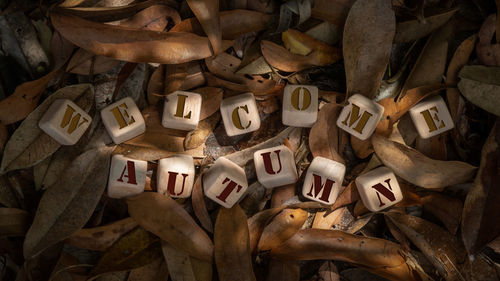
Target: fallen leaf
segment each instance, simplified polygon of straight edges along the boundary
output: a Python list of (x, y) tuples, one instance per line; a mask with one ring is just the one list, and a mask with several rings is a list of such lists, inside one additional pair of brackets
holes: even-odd
[(17, 86), (13, 94), (6, 98), (0, 101), (0, 122), (6, 125), (11, 124), (24, 119), (35, 109), (42, 94), (46, 90), (47, 85), (58, 71), (59, 67), (44, 76), (36, 80), (27, 82)]
[(41, 130), (38, 126), (38, 121), (43, 115), (55, 99), (69, 99), (75, 102), (79, 107), (88, 113), (93, 105), (94, 99), (94, 92), (91, 84), (79, 84), (66, 87), (59, 90), (54, 93), (49, 97), (30, 114), (22, 123), (7, 142), (1, 164), (0, 173), (4, 173), (12, 170), (30, 167), (40, 162), (55, 152), (61, 145)]
[(275, 259), (271, 259), (269, 263), (267, 276), (266, 277), (266, 281), (300, 281), (300, 267), (298, 262), (294, 261), (283, 261)]
[(332, 229), (332, 226), (337, 229), (336, 225), (340, 223), (343, 218), (345, 214), (349, 212), (346, 207), (342, 207), (337, 209), (332, 212), (322, 211), (316, 212), (313, 223), (311, 227), (311, 228), (320, 229)]
[(428, 189), (441, 188), (457, 184), (466, 182), (471, 179), (475, 175), (477, 168), (467, 163), (458, 161), (448, 161), (434, 160), (413, 149), (402, 144), (391, 141), (375, 133), (372, 137), (372, 143), (376, 154), (384, 164), (384, 165), (393, 170), (396, 175), (413, 184)]
[[(209, 41), (206, 37), (200, 37), (196, 35), (182, 32), (158, 32), (145, 30), (133, 29), (117, 26), (113, 26), (85, 20), (81, 18), (53, 13), (51, 15), (52, 25), (67, 39), (76, 45), (97, 55), (101, 55), (124, 61), (133, 62), (153, 62), (167, 64), (177, 64), (194, 60), (206, 58), (213, 55), (211, 49)], [(230, 46), (230, 42), (222, 41), (223, 48)]]
[(117, 240), (130, 231), (139, 225), (130, 217), (128, 218), (116, 221), (110, 224), (93, 228), (84, 228), (79, 230), (66, 239), (65, 242), (76, 247), (96, 251), (105, 251)]
[(282, 211), (286, 206), (283, 206), (264, 210), (254, 215), (248, 219), (249, 239), (250, 249), (252, 253), (257, 250), (257, 246), (261, 236), (264, 229), (268, 224), (271, 220), (274, 217)]
[(120, 26), (142, 29), (147, 30), (157, 31), (161, 32), (166, 28), (168, 23), (174, 24), (178, 24), (181, 20), (179, 13), (174, 8), (164, 5), (153, 5), (141, 11), (130, 18), (121, 22), (120, 21)]
[[(207, 235), (196, 223), (188, 213), (181, 206), (168, 196), (153, 192), (146, 192), (134, 197), (127, 199), (129, 213), (134, 220), (140, 225), (153, 233), (171, 245), (185, 251), (194, 257), (204, 260), (210, 261), (213, 256), (213, 243)], [(160, 217), (156, 214), (162, 214)]]
[(443, 223), (446, 228), (451, 234), (455, 235), (457, 230), (460, 225), (463, 208), (463, 204), (461, 200), (451, 197), (441, 193), (433, 192), (427, 195), (426, 195), (421, 198), (423, 209), (437, 217)]
[(479, 60), (482, 64), (490, 66), (500, 66), (500, 44), (496, 43), (493, 44), (492, 41), (493, 37), (496, 32), (496, 26), (497, 22), (496, 15), (492, 14), (486, 18), (478, 33), (479, 41), (476, 46), (476, 53)]
[(223, 97), (223, 90), (219, 88), (211, 87), (204, 87), (196, 89), (192, 91), (199, 94), (202, 96), (202, 108), (200, 114), (200, 121), (205, 119), (211, 116), (218, 111)]
[(173, 281), (212, 281), (212, 263), (210, 262), (199, 260), (189, 256), (185, 251), (176, 249), (163, 240), (162, 243), (162, 250), (167, 264), (169, 269), (170, 276)]
[[(256, 32), (264, 29), (271, 18), (271, 16), (264, 13), (249, 10), (235, 9), (236, 10), (223, 11), (219, 12), (220, 20), (220, 26), (222, 34), (222, 38), (226, 40), (233, 40), (244, 34), (252, 32)], [(196, 18), (190, 18), (185, 20), (173, 27), (170, 31), (181, 32), (187, 32), (194, 33), (200, 36), (205, 34), (199, 22)]]
[(269, 250), (277, 246), (291, 237), (302, 227), (308, 216), (308, 212), (301, 209), (285, 209), (280, 213), (273, 218), (270, 222), (264, 229), (261, 235), (258, 246), (258, 251), (264, 251)]
[(68, 167), (66, 171), (57, 182), (44, 193), (41, 199), (32, 224), (26, 235), (24, 243), (24, 255), (27, 260), (38, 255), (49, 247), (62, 240), (70, 236), (84, 226), (91, 216), (105, 189), (108, 175), (111, 153), (115, 147), (101, 147), (95, 149), (89, 150), (77, 157)]
[(327, 21), (339, 27), (344, 26), (348, 13), (355, 0), (315, 0), (315, 4), (312, 9), (312, 17), (326, 21)]
[(500, 108), (498, 105), (499, 100), (497, 94), (500, 88), (500, 80), (498, 79), (500, 72), (500, 67), (493, 67), (478, 65), (471, 66), (464, 66), (459, 74), (460, 80), (457, 87), (467, 100), (479, 107), (497, 116), (500, 116)]
[(347, 233), (335, 230), (311, 229), (305, 229), (299, 231), (287, 241), (275, 248), (271, 250), (271, 255), (280, 258), (288, 260), (315, 260), (322, 259), (342, 261), (356, 264), (362, 266), (367, 270), (390, 280), (421, 280), (419, 274), (407, 266), (401, 247), (397, 244), (386, 240), (375, 238), (355, 236)]
[(498, 190), (499, 187), (497, 183), (499, 178), (499, 164), (498, 160), (500, 151), (499, 147), (500, 139), (500, 123), (498, 119), (491, 131), (489, 136), (484, 145), (482, 151), (480, 167), (471, 189), (469, 191), (465, 200), (462, 216), (462, 237), (466, 249), (468, 253), (472, 254), (476, 253), (500, 234), (500, 228), (494, 218), (498, 212), (499, 205), (497, 203), (500, 198)]
[(340, 49), (331, 46), (323, 42), (318, 40), (311, 36), (293, 29), (288, 29), (287, 31), (282, 33), (282, 39), (284, 43), (285, 47), (293, 53), (301, 55), (307, 55), (314, 51), (316, 51), (320, 61), (324, 61), (335, 62), (341, 59), (342, 55)]
[(355, 181), (351, 181), (345, 189), (341, 192), (333, 205), (331, 205), (330, 210), (333, 211), (339, 208), (355, 202), (360, 199), (360, 198)]
[(338, 104), (330, 103), (322, 107), (319, 112), (317, 121), (310, 130), (309, 137), (309, 147), (314, 158), (320, 156), (326, 158), (342, 163), (345, 163), (344, 159), (339, 153), (340, 148), (339, 146), (340, 142), (339, 140), (341, 132), (336, 125), (336, 121), (341, 110), (341, 108)]
[(95, 276), (104, 273), (127, 270), (144, 266), (161, 257), (161, 248), (160, 239), (142, 228), (138, 227), (127, 234), (114, 243), (102, 256), (96, 265), (92, 270), (91, 274)]
[(346, 75), (347, 91), (347, 95), (361, 94), (369, 98), (373, 98), (380, 86), (388, 64), (393, 40), (396, 28), (395, 16), (391, 6), (391, 1), (387, 0), (357, 0), (352, 6), (350, 10), (344, 27), (343, 40), (343, 52)]
[(401, 22), (398, 22), (396, 26), (396, 33), (394, 39), (395, 44), (402, 43), (411, 42), (424, 37), (430, 34), (435, 30), (442, 26), (452, 18), (458, 10), (455, 8), (430, 16), (425, 17), (425, 22), (420, 21), (419, 19), (415, 19)]
[(142, 267), (137, 268), (130, 271), (127, 281), (168, 281), (169, 271), (165, 262), (163, 258), (161, 257), (151, 263)]
[(213, 131), (219, 122), (221, 117), (219, 113), (217, 113), (206, 119), (199, 122), (198, 126), (195, 130), (188, 132), (184, 140), (184, 148), (187, 150), (196, 148), (205, 143), (205, 142), (208, 137)]
[(170, 94), (180, 89), (185, 80), (187, 76), (188, 67), (189, 63), (181, 63), (183, 64), (167, 65), (165, 71), (164, 89), (163, 94), (166, 95)]
[(306, 56), (299, 55), (291, 53), (283, 47), (270, 41), (262, 40), (261, 43), (261, 50), (262, 54), (267, 62), (273, 67), (283, 71), (290, 72), (294, 72), (299, 71), (315, 66), (322, 66), (327, 64), (331, 62), (323, 62), (319, 60), (318, 52), (313, 52)]
[(4, 238), (5, 237), (9, 237), (24, 236), (29, 227), (31, 217), (29, 213), (21, 209), (11, 208), (0, 208), (0, 237)]
[(92, 53), (88, 51), (83, 49), (78, 49), (75, 53), (71, 58), (66, 69), (67, 72), (83, 75), (100, 74), (108, 71), (116, 67), (120, 64), (120, 60), (115, 60), (107, 57), (101, 56), (96, 56)]
[(209, 39), (211, 44), (214, 55), (217, 55), (223, 51), (222, 42), (222, 34), (219, 15), (219, 1), (215, 0), (186, 0), (187, 3), (194, 14), (198, 20)]
[(214, 231), (215, 260), (220, 281), (256, 280), (252, 266), (249, 238), (249, 233), (246, 215), (237, 203), (231, 209), (220, 208), (216, 221)]
[(192, 202), (193, 210), (196, 216), (200, 222), (203, 228), (204, 228), (211, 233), (213, 233), (213, 224), (206, 206), (205, 201), (202, 185), (202, 180), (203, 174), (200, 174), (197, 178), (194, 184), (192, 192)]
[(337, 268), (333, 262), (329, 261), (325, 261), (320, 267), (318, 271), (318, 275), (324, 280), (322, 281), (340, 281), (341, 279)]

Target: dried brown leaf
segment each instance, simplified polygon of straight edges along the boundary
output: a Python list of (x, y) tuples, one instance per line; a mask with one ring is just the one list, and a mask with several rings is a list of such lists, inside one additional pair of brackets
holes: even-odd
[[(200, 37), (196, 35), (182, 32), (159, 32), (108, 25), (90, 21), (81, 18), (53, 13), (51, 15), (52, 23), (57, 31), (63, 36), (74, 44), (95, 54), (109, 57), (124, 61), (133, 62), (152, 62), (168, 64), (176, 64), (204, 58), (212, 56), (210, 44), (206, 37)], [(229, 46), (230, 42), (223, 41), (223, 49)]]
[(237, 203), (231, 209), (220, 208), (216, 221), (214, 231), (215, 259), (220, 281), (233, 281), (256, 280), (253, 270), (250, 248), (249, 237), (249, 232), (246, 215)]
[(258, 246), (258, 251), (265, 251), (274, 248), (291, 237), (301, 228), (308, 216), (308, 212), (301, 209), (286, 209), (274, 217), (271, 221), (264, 229), (260, 238)]
[(320, 61), (328, 61), (332, 63), (337, 61), (342, 58), (341, 50), (337, 48), (331, 46), (323, 42), (318, 40), (311, 36), (293, 29), (288, 29), (287, 31), (282, 33), (282, 39), (284, 43), (285, 47), (293, 53), (303, 55), (307, 55), (314, 51), (317, 52), (318, 57)]
[(11, 208), (0, 208), (0, 237), (24, 236), (29, 227), (31, 217), (29, 213), (21, 209)]
[(163, 258), (161, 257), (151, 263), (142, 267), (131, 270), (128, 277), (127, 281), (168, 281), (169, 272), (166, 264)]
[(441, 193), (433, 192), (421, 198), (421, 199), (424, 210), (432, 214), (438, 218), (443, 223), (446, 228), (451, 234), (455, 235), (458, 228), (460, 224), (463, 208), (463, 204), (461, 200), (451, 197)]
[(101, 147), (95, 149), (89, 150), (83, 153), (74, 160), (68, 167), (66, 171), (57, 182), (44, 193), (41, 199), (32, 224), (26, 235), (23, 248), (25, 258), (28, 259), (38, 255), (44, 250), (58, 242), (70, 236), (77, 231), (82, 228), (91, 216), (105, 189), (108, 175), (111, 153), (115, 147)]
[(390, 0), (357, 0), (353, 5), (350, 10), (345, 24), (343, 36), (343, 50), (344, 62), (346, 73), (347, 95), (360, 94), (369, 98), (373, 98), (380, 86), (389, 61), (392, 44), (396, 28), (394, 11), (392, 9)]
[(222, 33), (220, 24), (219, 11), (219, 1), (215, 0), (186, 0), (187, 3), (194, 14), (198, 20), (209, 39), (215, 56), (223, 51), (222, 46)]
[(300, 281), (300, 267), (298, 262), (294, 261), (283, 261), (275, 259), (271, 259), (269, 263), (268, 274), (267, 272), (266, 281)]
[(498, 95), (500, 87), (500, 80), (498, 79), (500, 71), (500, 67), (492, 67), (480, 65), (472, 65), (468, 66), (464, 66), (459, 74), (460, 80), (457, 87), (466, 99), (475, 105), (497, 116), (500, 116), (500, 111)]
[(402, 144), (391, 141), (375, 133), (372, 138), (372, 143), (376, 154), (385, 166), (393, 170), (396, 175), (411, 183), (421, 187), (430, 189), (437, 188), (441, 188), (461, 183), (467, 182), (475, 175), (477, 168), (467, 163), (458, 161), (448, 161), (434, 160), (413, 149)]
[(204, 228), (211, 233), (213, 233), (213, 224), (207, 209), (204, 196), (202, 184), (202, 180), (203, 174), (199, 175), (194, 184), (192, 192), (192, 200), (193, 210), (196, 216), (200, 222), (203, 228)]
[(326, 21), (327, 21), (339, 27), (344, 26), (348, 13), (355, 0), (316, 0), (315, 4), (312, 8), (312, 17)]
[(496, 219), (499, 209), (499, 205), (500, 195), (498, 182), (499, 178), (499, 165), (500, 151), (499, 147), (500, 141), (500, 123), (498, 119), (483, 147), (482, 151), (480, 167), (472, 187), (467, 195), (464, 205), (462, 216), (462, 238), (468, 252), (472, 254), (477, 252), (488, 243), (497, 237), (500, 233), (500, 226)]
[(451, 19), (458, 10), (459, 9), (451, 9), (446, 11), (430, 16), (425, 17), (425, 23), (418, 19), (414, 19), (397, 23), (396, 28), (396, 33), (394, 39), (394, 43), (402, 43), (411, 42), (418, 39), (422, 38), (428, 35), (438, 28), (442, 26)]
[(262, 54), (267, 62), (273, 67), (283, 71), (290, 72), (294, 72), (299, 71), (315, 66), (322, 66), (327, 64), (330, 62), (323, 62), (319, 60), (318, 52), (313, 52), (306, 56), (294, 54), (290, 52), (283, 47), (272, 42), (263, 40), (261, 42), (261, 50)]
[(177, 203), (169, 197), (158, 193), (150, 192), (146, 192), (134, 197), (127, 199), (128, 209), (131, 216), (140, 225), (166, 241), (171, 245), (185, 251), (194, 257), (209, 261), (213, 258), (213, 243), (207, 235), (196, 223), (188, 213)]
[(93, 228), (84, 228), (77, 231), (65, 240), (66, 243), (80, 248), (98, 251), (105, 251), (122, 236), (138, 226), (138, 224), (130, 217), (125, 219), (119, 220), (110, 224)]
[(257, 250), (257, 246), (259, 242), (261, 236), (264, 229), (268, 224), (271, 220), (274, 217), (282, 211), (286, 207), (283, 206), (264, 210), (254, 215), (248, 219), (249, 239), (250, 249), (252, 253)]
[(206, 119), (199, 122), (198, 126), (195, 130), (188, 132), (184, 140), (184, 148), (187, 150), (196, 148), (205, 143), (205, 142), (208, 137), (213, 131), (219, 122), (221, 117), (219, 113), (217, 113)]
[(92, 53), (88, 51), (83, 49), (79, 49), (71, 58), (66, 69), (67, 72), (83, 75), (97, 74), (106, 72), (112, 69), (120, 64), (121, 61), (102, 56), (96, 56)]
[(166, 28), (168, 23), (177, 24), (181, 21), (179, 13), (174, 9), (168, 6), (162, 5), (153, 5), (141, 11), (130, 18), (121, 22), (120, 21), (120, 26), (142, 29), (156, 31), (162, 31)]
[(336, 121), (341, 110), (341, 108), (338, 104), (330, 103), (322, 107), (318, 114), (318, 119), (311, 129), (309, 135), (309, 147), (314, 157), (321, 156), (344, 164), (344, 159), (338, 152), (340, 148), (339, 145), (340, 130), (336, 125)]
[(500, 44), (496, 43), (495, 45), (491, 43), (494, 35), (496, 32), (496, 23), (497, 21), (495, 13), (486, 18), (478, 33), (479, 41), (476, 47), (476, 53), (480, 62), (485, 65), (492, 66), (500, 66)]
[(18, 169), (30, 167), (40, 162), (55, 152), (61, 145), (41, 130), (38, 126), (38, 121), (55, 99), (68, 99), (72, 100), (81, 108), (88, 113), (94, 102), (94, 92), (91, 84), (79, 84), (66, 87), (59, 90), (46, 99), (25, 119), (11, 137), (6, 145), (0, 170), (0, 174), (8, 171)]

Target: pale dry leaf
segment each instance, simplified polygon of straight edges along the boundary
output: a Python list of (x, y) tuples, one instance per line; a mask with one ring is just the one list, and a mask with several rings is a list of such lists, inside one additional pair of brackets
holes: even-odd
[(500, 110), (498, 94), (500, 89), (500, 79), (498, 79), (500, 72), (500, 67), (493, 67), (478, 65), (473, 65), (469, 66), (464, 66), (459, 74), (460, 80), (457, 87), (466, 99), (475, 105), (497, 116), (500, 116)]
[(29, 259), (38, 255), (45, 249), (62, 240), (70, 236), (77, 231), (82, 228), (91, 216), (105, 189), (108, 175), (111, 153), (115, 147), (100, 147), (100, 148), (89, 150), (77, 157), (68, 167), (66, 171), (56, 183), (44, 193), (41, 199), (32, 224), (26, 236), (23, 249), (25, 258)]
[(396, 33), (394, 39), (394, 43), (402, 43), (411, 42), (418, 39), (422, 38), (428, 35), (438, 28), (442, 26), (452, 18), (459, 9), (454, 8), (434, 15), (428, 16), (425, 19), (425, 23), (417, 19), (413, 19), (408, 21), (398, 22), (396, 26)]
[(171, 246), (168, 242), (162, 241), (162, 249), (163, 255), (169, 269), (169, 273), (170, 277), (173, 281), (197, 281), (190, 260), (189, 254), (181, 249), (175, 248)]
[(273, 218), (270, 222), (264, 229), (261, 235), (258, 246), (258, 251), (264, 251), (269, 250), (277, 246), (291, 237), (302, 227), (308, 216), (308, 212), (301, 209), (285, 209), (280, 213)]
[(478, 168), (467, 163), (458, 161), (448, 161), (434, 160), (411, 148), (404, 145), (389, 140), (375, 133), (372, 138), (372, 143), (376, 154), (384, 164), (384, 165), (393, 170), (396, 175), (413, 184), (425, 188), (430, 189), (441, 188), (469, 181), (473, 178)]
[(79, 84), (66, 87), (59, 90), (46, 99), (26, 118), (10, 138), (5, 148), (5, 152), (2, 159), (0, 173), (4, 173), (12, 170), (30, 167), (40, 162), (55, 152), (61, 145), (41, 130), (38, 126), (38, 122), (53, 101), (57, 99), (69, 99), (75, 102), (81, 108), (87, 112), (91, 109), (94, 99), (94, 93), (92, 84)]
[(347, 91), (347, 95), (361, 94), (369, 98), (373, 98), (380, 86), (389, 61), (390, 54), (396, 27), (394, 10), (393, 12), (390, 0), (357, 0), (350, 9), (344, 28), (343, 43), (343, 52), (346, 75)]
[(209, 39), (215, 56), (223, 51), (222, 42), (222, 32), (220, 23), (219, 12), (219, 0), (186, 0), (187, 3), (194, 14), (198, 20)]

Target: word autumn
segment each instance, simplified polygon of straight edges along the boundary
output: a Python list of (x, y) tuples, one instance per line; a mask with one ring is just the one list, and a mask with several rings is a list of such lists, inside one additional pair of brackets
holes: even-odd
[[(79, 140), (92, 122), (92, 118), (83, 110), (70, 100), (61, 99), (53, 102), (39, 122), (39, 127), (62, 145), (73, 145)], [(244, 169), (224, 158), (219, 158), (203, 177), (205, 195), (225, 207), (230, 207), (244, 196), (248, 186)], [(323, 158), (315, 157), (308, 170), (303, 187), (303, 195), (307, 198), (328, 204), (333, 204), (337, 197), (345, 172), (343, 164)], [(133, 100), (127, 97), (108, 106), (101, 111), (101, 117), (108, 133), (117, 145), (144, 133), (146, 129), (144, 118)], [(382, 117), (384, 109), (381, 105), (361, 95), (353, 95), (341, 112), (336, 122), (337, 126), (361, 140), (367, 139), (373, 134), (379, 121)], [(316, 86), (296, 85), (287, 85), (284, 90), (282, 117), (283, 124), (298, 127), (312, 127), (317, 120), (318, 108), (318, 90)], [(284, 147), (262, 150), (254, 159), (258, 179), (266, 188), (295, 183), (298, 177), (292, 153)], [(232, 136), (248, 133), (260, 129), (261, 122), (255, 99), (251, 92), (224, 99), (221, 103), (220, 110), (227, 135)], [(161, 124), (165, 127), (182, 130), (194, 130), (198, 126), (202, 104), (202, 96), (196, 93), (177, 91), (166, 96)], [(158, 192), (168, 193), (173, 197), (186, 197), (190, 196), (194, 180), (194, 167), (192, 157), (180, 155), (160, 160), (158, 176)], [(146, 162), (115, 155), (112, 162), (108, 188), (109, 196), (119, 198), (142, 192), (145, 184)], [(454, 125), (446, 105), (440, 95), (422, 101), (408, 111), (421, 137), (428, 138), (452, 129)], [(384, 208), (401, 200), (401, 192), (394, 176), (391, 180), (388, 174), (365, 174), (378, 182), (362, 181), (363, 175), (357, 186), (364, 201), (373, 200), (374, 204), (364, 202), (366, 206), (372, 210)]]

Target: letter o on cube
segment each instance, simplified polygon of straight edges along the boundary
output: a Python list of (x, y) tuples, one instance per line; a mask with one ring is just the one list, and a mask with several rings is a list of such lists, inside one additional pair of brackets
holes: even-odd
[(373, 212), (376, 212), (394, 205), (402, 200), (403, 196), (395, 175), (388, 167), (379, 167), (364, 174), (357, 177), (355, 181), (359, 193), (363, 203), (367, 209)]
[(284, 125), (298, 127), (312, 127), (317, 120), (318, 110), (318, 89), (316, 86), (300, 85), (287, 85), (284, 89), (282, 115), (282, 120)]
[(174, 198), (186, 198), (190, 196), (192, 191), (195, 175), (195, 170), (193, 158), (189, 155), (175, 155), (159, 160), (157, 184), (157, 191), (162, 194), (168, 194)]
[(244, 169), (233, 162), (224, 157), (219, 157), (211, 167), (203, 175), (203, 182), (204, 192), (206, 196), (215, 202), (226, 208), (230, 208), (242, 199), (246, 193), (248, 185)]
[(302, 190), (303, 197), (325, 204), (332, 205), (336, 200), (338, 196), (340, 187), (343, 181), (346, 168), (344, 164), (325, 158), (317, 156), (313, 159), (307, 171)]
[(111, 160), (110, 171), (108, 181), (108, 196), (112, 198), (121, 198), (128, 197), (142, 193), (144, 190), (146, 181), (147, 163), (146, 161), (138, 160), (125, 157), (122, 155), (114, 155)]

